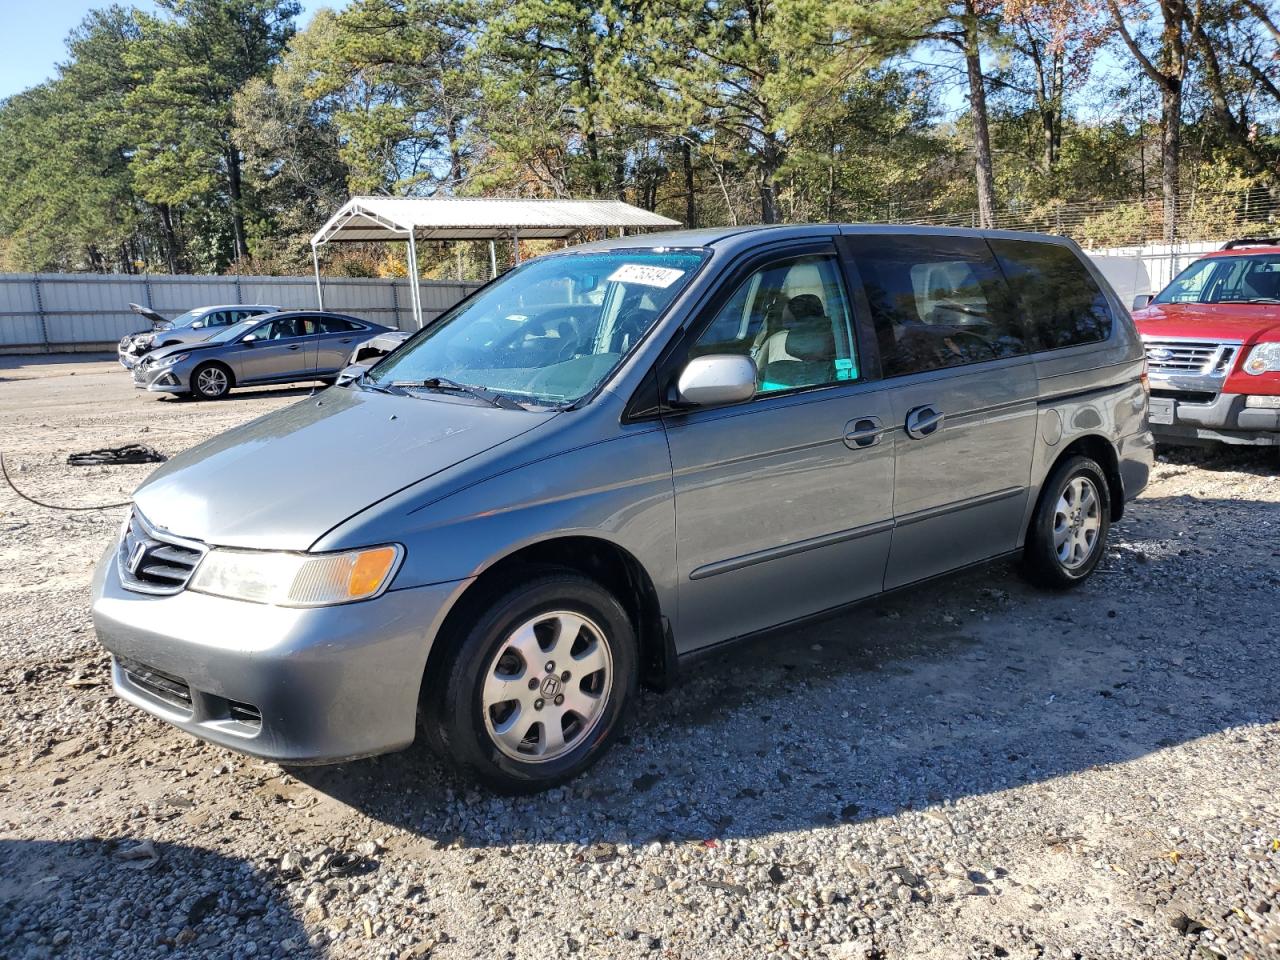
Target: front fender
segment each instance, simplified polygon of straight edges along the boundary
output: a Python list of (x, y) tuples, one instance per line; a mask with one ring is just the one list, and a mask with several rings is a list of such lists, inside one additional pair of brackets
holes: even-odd
[(473, 577), (523, 547), (563, 537), (588, 536), (611, 542), (631, 554), (646, 570), (658, 593), (663, 609), (675, 609), (675, 511), (670, 459), (666, 439), (659, 423), (619, 425), (616, 435), (517, 466), (433, 499), (420, 493), (416, 500), (406, 494), (383, 503), (326, 535), (312, 549), (327, 550), (358, 544), (395, 541), (406, 546), (406, 558), (391, 589), (406, 589)]

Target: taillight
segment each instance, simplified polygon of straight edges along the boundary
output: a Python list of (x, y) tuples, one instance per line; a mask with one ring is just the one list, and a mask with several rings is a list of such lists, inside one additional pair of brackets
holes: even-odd
[(1150, 384), (1148, 370), (1148, 362), (1144, 357), (1143, 365), (1140, 377), (1141, 386), (1145, 394), (1150, 395)]

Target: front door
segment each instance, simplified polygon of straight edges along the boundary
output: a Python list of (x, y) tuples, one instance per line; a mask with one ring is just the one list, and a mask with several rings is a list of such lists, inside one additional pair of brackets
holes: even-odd
[(890, 589), (1013, 550), (1018, 544), (1026, 508), (1037, 418), (1037, 382), (1030, 339), (987, 244), (981, 238), (858, 234), (846, 239), (876, 332), (895, 436), (894, 529), (884, 588)]
[(237, 382), (241, 384), (305, 379), (314, 375), (315, 367), (316, 328), (314, 320), (306, 317), (282, 316), (264, 323), (252, 332), (254, 339), (251, 343), (242, 343), (238, 356)]
[(732, 353), (751, 355), (757, 366), (758, 388), (754, 400), (720, 408), (667, 412), (664, 417), (674, 476), (679, 604), (676, 638), (682, 652), (835, 607), (880, 591), (890, 541), (894, 441), (884, 430), (892, 413), (883, 385), (863, 378), (849, 300), (834, 251), (824, 246), (750, 265), (728, 280), (686, 356)]

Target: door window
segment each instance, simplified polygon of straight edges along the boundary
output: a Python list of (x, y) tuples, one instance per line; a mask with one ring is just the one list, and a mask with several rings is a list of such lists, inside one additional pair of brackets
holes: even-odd
[(1004, 280), (984, 241), (961, 237), (859, 235), (850, 239), (853, 255), (868, 302), (880, 349), (883, 374), (890, 377), (1026, 354), (1030, 351), (1022, 324), (1010, 306)]
[(319, 329), (322, 334), (330, 334), (347, 333), (357, 329), (356, 325), (350, 322), (340, 318), (324, 316), (317, 318)]
[(257, 341), (273, 341), (313, 335), (317, 332), (315, 319), (308, 317), (282, 317), (263, 324), (254, 331)]
[(848, 301), (835, 258), (827, 255), (813, 255), (776, 262), (760, 268), (743, 281), (710, 321), (689, 354), (693, 357), (714, 354), (750, 355), (756, 365), (760, 394), (817, 386), (858, 379), (859, 374)]
[(1073, 250), (1063, 245), (1015, 240), (992, 240), (991, 246), (1007, 279), (1018, 308), (1028, 320), (1039, 342), (1038, 349), (1055, 349), (1107, 340), (1111, 333), (1112, 317), (1106, 296)]

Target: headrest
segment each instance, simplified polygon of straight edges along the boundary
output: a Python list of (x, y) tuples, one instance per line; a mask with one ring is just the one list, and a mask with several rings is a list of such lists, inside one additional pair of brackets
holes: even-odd
[(1275, 298), (1280, 297), (1280, 271), (1255, 271), (1247, 275), (1246, 283), (1254, 292), (1255, 296), (1265, 298)]
[(788, 311), (793, 319), (798, 320), (821, 317), (824, 315), (824, 307), (820, 298), (814, 294), (800, 294), (789, 299), (786, 306)]
[(809, 322), (792, 327), (787, 330), (784, 348), (787, 354), (803, 361), (833, 360), (835, 355), (835, 342), (831, 322), (825, 317), (820, 317)]

